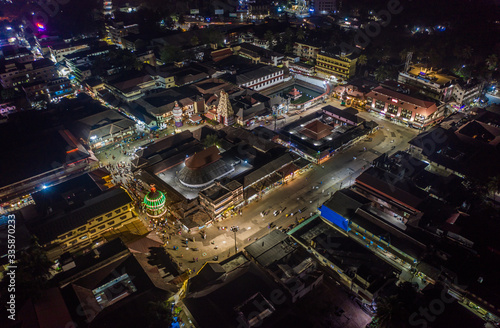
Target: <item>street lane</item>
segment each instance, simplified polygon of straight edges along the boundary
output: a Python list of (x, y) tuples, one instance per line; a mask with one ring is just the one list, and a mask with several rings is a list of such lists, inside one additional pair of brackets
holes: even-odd
[[(247, 245), (270, 232), (269, 224), (274, 223), (276, 227), (287, 227), (303, 216), (308, 217), (337, 190), (350, 186), (358, 175), (368, 168), (373, 160), (385, 152), (393, 153), (407, 148), (407, 142), (416, 135), (418, 131), (390, 122), (371, 113), (361, 112), (360, 117), (376, 121), (382, 127), (370, 137), (372, 141), (363, 140), (350, 148), (339, 153), (321, 165), (316, 165), (310, 170), (302, 175), (295, 177), (285, 184), (267, 193), (260, 199), (244, 207), (242, 216), (236, 215), (214, 225), (206, 230), (207, 240), (199, 241), (197, 235), (192, 247), (199, 248), (198, 253), (191, 250), (181, 250), (172, 252), (186, 252), (192, 259), (193, 253), (208, 254), (202, 259), (212, 259), (216, 254), (221, 260), (234, 253), (234, 233), (223, 230), (218, 230), (218, 227), (240, 226), (240, 230), (237, 234), (237, 245), (240, 250)], [(191, 262), (187, 256), (178, 260), (183, 262), (183, 266), (198, 270), (204, 262)], [(287, 217), (286, 214), (297, 211), (303, 207), (307, 207), (306, 212)], [(284, 212), (275, 217), (272, 211), (286, 207)], [(267, 216), (261, 217), (260, 213), (266, 210), (271, 210)], [(178, 238), (191, 238), (187, 233)]]

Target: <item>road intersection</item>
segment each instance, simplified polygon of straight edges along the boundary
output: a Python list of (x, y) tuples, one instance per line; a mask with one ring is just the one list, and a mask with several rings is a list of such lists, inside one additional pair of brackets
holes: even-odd
[[(320, 165), (315, 164), (310, 170), (301, 175), (295, 177), (283, 185), (267, 193), (257, 200), (244, 207), (242, 211), (242, 215), (236, 214), (204, 230), (205, 239), (201, 233), (191, 234), (186, 232), (178, 233), (179, 228), (170, 228), (166, 235), (171, 237), (164, 242), (166, 249), (182, 269), (189, 268), (195, 272), (208, 260), (227, 258), (235, 252), (235, 235), (237, 246), (239, 250), (269, 232), (271, 223), (276, 228), (285, 228), (292, 224), (297, 223), (300, 218), (307, 217), (317, 212), (317, 208), (331, 196), (335, 191), (352, 185), (357, 176), (370, 166), (371, 162), (380, 155), (387, 152), (391, 153), (408, 148), (407, 142), (416, 135), (418, 131), (386, 120), (376, 113), (360, 112), (359, 116), (367, 120), (372, 120), (379, 124), (379, 129), (375, 133), (347, 149), (337, 153), (330, 159)], [(145, 138), (120, 146), (101, 150), (97, 156), (106, 164), (114, 165), (121, 162), (129, 162), (131, 157), (123, 154), (123, 150), (130, 151), (151, 141), (147, 135)], [(300, 114), (307, 115), (319, 110), (325, 105), (329, 104), (342, 109), (340, 102), (335, 99), (331, 99), (325, 104), (319, 104)], [(299, 114), (286, 117), (287, 124), (300, 118)], [(171, 129), (159, 132), (161, 138), (171, 134)], [(272, 213), (278, 208), (287, 209), (275, 217)], [(239, 226), (239, 231), (235, 234), (229, 230), (230, 226)], [(305, 207), (307, 211), (293, 215), (288, 214), (297, 212)], [(263, 217), (259, 214), (269, 209), (269, 214)], [(269, 122), (268, 129), (274, 129), (274, 122)], [(193, 130), (199, 127), (187, 126), (183, 128)], [(189, 242), (186, 246), (186, 238)], [(147, 225), (147, 220), (143, 218)]]

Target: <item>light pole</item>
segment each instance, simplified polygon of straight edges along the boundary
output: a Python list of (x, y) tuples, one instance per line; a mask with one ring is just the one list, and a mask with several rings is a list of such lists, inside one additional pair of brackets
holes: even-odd
[(236, 234), (239, 230), (239, 226), (232, 226), (231, 229), (232, 232), (234, 232), (235, 249), (235, 253), (239, 252), (238, 251), (237, 246)]

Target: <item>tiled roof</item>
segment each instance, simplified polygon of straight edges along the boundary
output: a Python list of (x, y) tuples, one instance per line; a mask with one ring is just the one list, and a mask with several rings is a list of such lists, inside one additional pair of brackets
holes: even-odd
[(207, 148), (200, 152), (188, 158), (185, 163), (186, 167), (193, 169), (199, 169), (216, 161), (221, 158), (220, 153), (216, 145), (211, 147)]

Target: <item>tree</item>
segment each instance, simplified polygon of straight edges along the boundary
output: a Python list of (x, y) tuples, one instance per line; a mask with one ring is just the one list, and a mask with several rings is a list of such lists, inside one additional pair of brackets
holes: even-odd
[(269, 47), (272, 47), (274, 40), (275, 39), (274, 34), (271, 30), (267, 30), (264, 35), (264, 39), (269, 43)]
[(197, 36), (193, 36), (190, 40), (190, 42), (192, 46), (196, 46), (199, 45), (199, 40)]
[(471, 58), (473, 53), (473, 49), (469, 46), (465, 46), (467, 47), (462, 48), (461, 54), (461, 58), (466, 59), (466, 60)]
[(305, 38), (305, 34), (304, 30), (299, 27), (297, 30), (296, 35), (297, 39), (300, 40), (304, 40)]
[(376, 299), (376, 312), (374, 322), (375, 320), (380, 328), (402, 328), (399, 318), (402, 310), (402, 303), (397, 299), (399, 298), (395, 295), (387, 297), (380, 297)]
[(473, 51), (472, 47), (468, 46), (464, 46), (458, 45), (453, 49), (453, 52), (454, 56), (458, 58), (463, 60), (467, 60), (471, 58), (472, 56)]
[(488, 69), (488, 70), (493, 71), (497, 69), (498, 63), (498, 58), (496, 54), (492, 54), (487, 57), (486, 62)]
[(173, 316), (171, 311), (168, 305), (165, 301), (159, 301), (155, 302), (148, 302), (148, 327), (153, 328), (170, 327), (173, 321)]
[(493, 196), (495, 199), (495, 195), (500, 192), (500, 175), (498, 175), (490, 178), (487, 184), (487, 189), (489, 194)]
[(215, 145), (219, 147), (220, 145), (220, 141), (219, 137), (215, 134), (211, 134), (206, 136), (203, 142), (203, 146), (204, 144), (205, 148), (208, 148)]
[(292, 42), (293, 37), (293, 33), (292, 29), (288, 27), (285, 31), (283, 36), (284, 40), (284, 42), (289, 43), (291, 40)]
[(394, 77), (394, 69), (390, 67), (385, 65), (381, 65), (374, 71), (375, 79), (378, 81), (384, 81), (388, 79), (390, 79)]
[(292, 53), (293, 51), (293, 45), (291, 43), (287, 43), (285, 46), (285, 53)]
[(160, 51), (160, 57), (162, 61), (166, 63), (175, 61), (179, 61), (183, 60), (183, 55), (181, 49), (178, 47), (169, 45), (165, 45)]
[[(213, 28), (209, 28), (207, 32), (206, 30), (207, 39), (208, 43), (220, 45), (222, 45), (224, 38), (223, 34), (220, 31), (220, 30)], [(205, 43), (207, 42), (202, 42)]]
[(360, 66), (365, 66), (367, 63), (367, 59), (366, 55), (361, 55), (358, 57), (357, 64)]
[[(47, 281), (50, 277), (50, 269), (53, 264), (47, 257), (45, 252), (38, 242), (37, 238), (33, 237), (30, 245), (28, 248), (17, 253), (16, 272), (16, 300), (20, 306), (30, 297), (36, 299), (40, 297), (42, 291), (46, 286)], [(1, 282), (1, 288), (0, 290), (2, 297), (9, 294), (4, 292), (7, 288), (9, 279), (4, 278)]]

